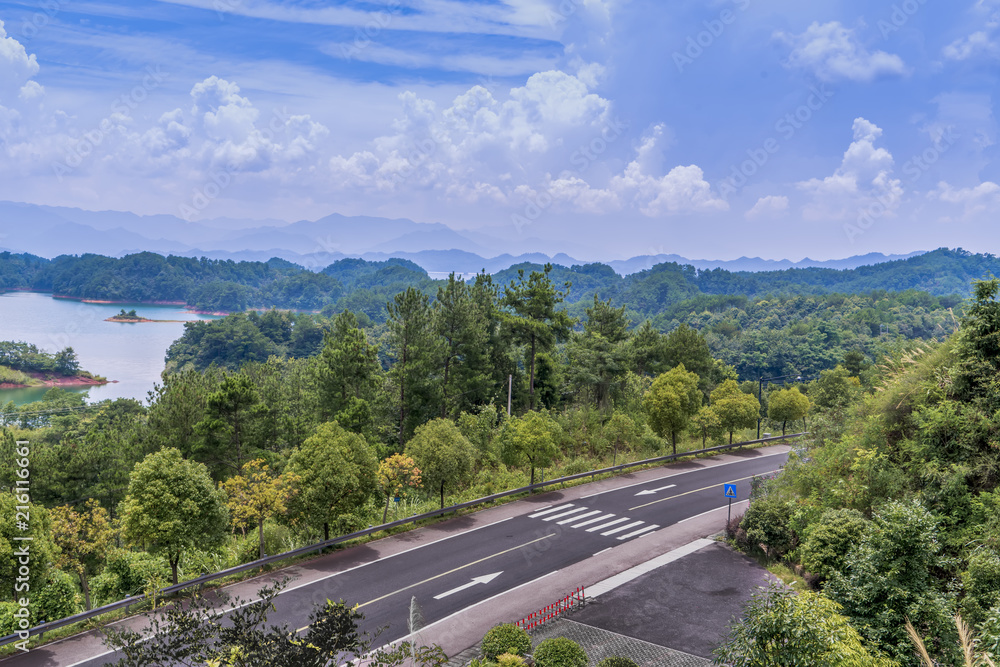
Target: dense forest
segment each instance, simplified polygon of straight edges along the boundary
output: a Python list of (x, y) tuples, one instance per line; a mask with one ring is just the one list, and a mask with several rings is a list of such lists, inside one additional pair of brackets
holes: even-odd
[[(64, 256), (51, 259), (0, 252), (0, 290), (33, 289), (70, 297), (130, 302), (179, 301), (199, 310), (234, 312), (272, 308), (318, 311), (328, 306), (333, 313), (349, 309), (378, 321), (386, 318), (384, 303), (408, 287), (414, 287), (433, 297), (437, 287), (424, 270), (407, 260), (391, 259), (381, 263), (345, 258), (316, 273), (281, 259), (256, 262), (165, 257), (147, 252), (115, 258), (96, 255)], [(653, 318), (681, 302), (706, 296), (759, 297), (868, 293), (877, 290), (896, 292), (915, 290), (946, 298), (944, 308), (969, 295), (969, 282), (1000, 271), (1000, 261), (993, 255), (941, 249), (916, 257), (846, 270), (810, 268), (763, 272), (698, 271), (693, 267), (668, 262), (623, 278), (603, 263), (554, 268), (551, 277), (558, 284), (573, 283), (565, 302), (572, 315), (579, 316), (595, 294), (617, 306), (626, 306), (633, 320)], [(521, 271), (540, 271), (540, 265), (517, 265), (492, 276), (496, 284), (507, 284)]]

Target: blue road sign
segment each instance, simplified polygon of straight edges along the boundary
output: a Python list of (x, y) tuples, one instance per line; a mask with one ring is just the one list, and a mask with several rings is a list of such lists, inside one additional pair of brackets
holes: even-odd
[(737, 497), (736, 492), (736, 484), (724, 484), (724, 493), (725, 497), (734, 499)]

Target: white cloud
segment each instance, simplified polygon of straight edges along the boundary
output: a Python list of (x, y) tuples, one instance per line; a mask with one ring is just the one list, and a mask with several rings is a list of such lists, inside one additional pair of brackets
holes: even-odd
[(767, 217), (774, 214), (786, 211), (789, 207), (789, 199), (785, 196), (779, 196), (769, 195), (758, 199), (754, 206), (745, 213), (746, 218), (752, 220)]
[(963, 214), (968, 217), (990, 210), (996, 209), (1000, 203), (1000, 185), (990, 181), (983, 182), (973, 187), (957, 188), (942, 180), (934, 190), (927, 194), (932, 199), (936, 199), (942, 202), (963, 207)]
[(894, 212), (899, 206), (903, 192), (900, 180), (892, 178), (894, 159), (887, 149), (875, 146), (875, 142), (882, 136), (882, 129), (864, 118), (858, 117), (853, 122), (853, 141), (845, 152), (840, 166), (831, 176), (799, 182), (797, 187), (811, 195), (811, 201), (804, 208), (804, 216), (808, 219), (849, 219), (874, 206), (879, 208), (880, 215)]
[(958, 39), (943, 48), (943, 55), (949, 59), (959, 61), (966, 60), (981, 54), (991, 57), (997, 57), (1000, 53), (1000, 46), (995, 42), (987, 31), (976, 31), (968, 36)]
[(901, 75), (905, 73), (904, 63), (899, 56), (881, 51), (869, 52), (858, 40), (854, 30), (846, 28), (838, 20), (822, 24), (813, 22), (804, 33), (798, 35), (776, 32), (775, 37), (792, 47), (786, 66), (811, 71), (822, 80), (831, 81), (844, 79), (856, 81), (870, 81), (882, 75)]
[(8, 37), (2, 20), (0, 20), (0, 105), (11, 106), (20, 91), (39, 70), (39, 66), (35, 54), (28, 55), (22, 44), (12, 37)]

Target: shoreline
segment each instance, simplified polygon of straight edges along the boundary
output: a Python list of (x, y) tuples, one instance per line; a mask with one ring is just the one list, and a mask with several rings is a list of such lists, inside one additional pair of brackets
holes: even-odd
[(113, 316), (102, 320), (106, 322), (125, 323), (183, 323), (188, 321), (186, 320), (166, 320), (142, 318), (122, 318), (117, 316)]
[(72, 376), (49, 377), (41, 373), (25, 373), (38, 382), (32, 384), (0, 383), (0, 389), (17, 389), (47, 387), (70, 387), (93, 386), (101, 386), (112, 383), (117, 383), (117, 380), (97, 379), (80, 375)]

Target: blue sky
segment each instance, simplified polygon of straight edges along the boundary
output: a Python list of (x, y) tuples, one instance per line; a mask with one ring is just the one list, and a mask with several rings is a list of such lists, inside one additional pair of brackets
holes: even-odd
[(857, 1), (723, 0), (716, 2), (629, 0), (373, 0), (366, 2), (210, 0), (0, 3), (0, 199), (143, 213), (169, 213), (192, 220), (219, 217), (314, 219), (333, 212), (400, 217), (483, 231), (593, 260), (670, 251), (696, 258), (831, 258), (871, 252), (903, 252), (947, 246), (997, 253), (1000, 169), (993, 102), (1000, 72), (1000, 0), (893, 0)]

